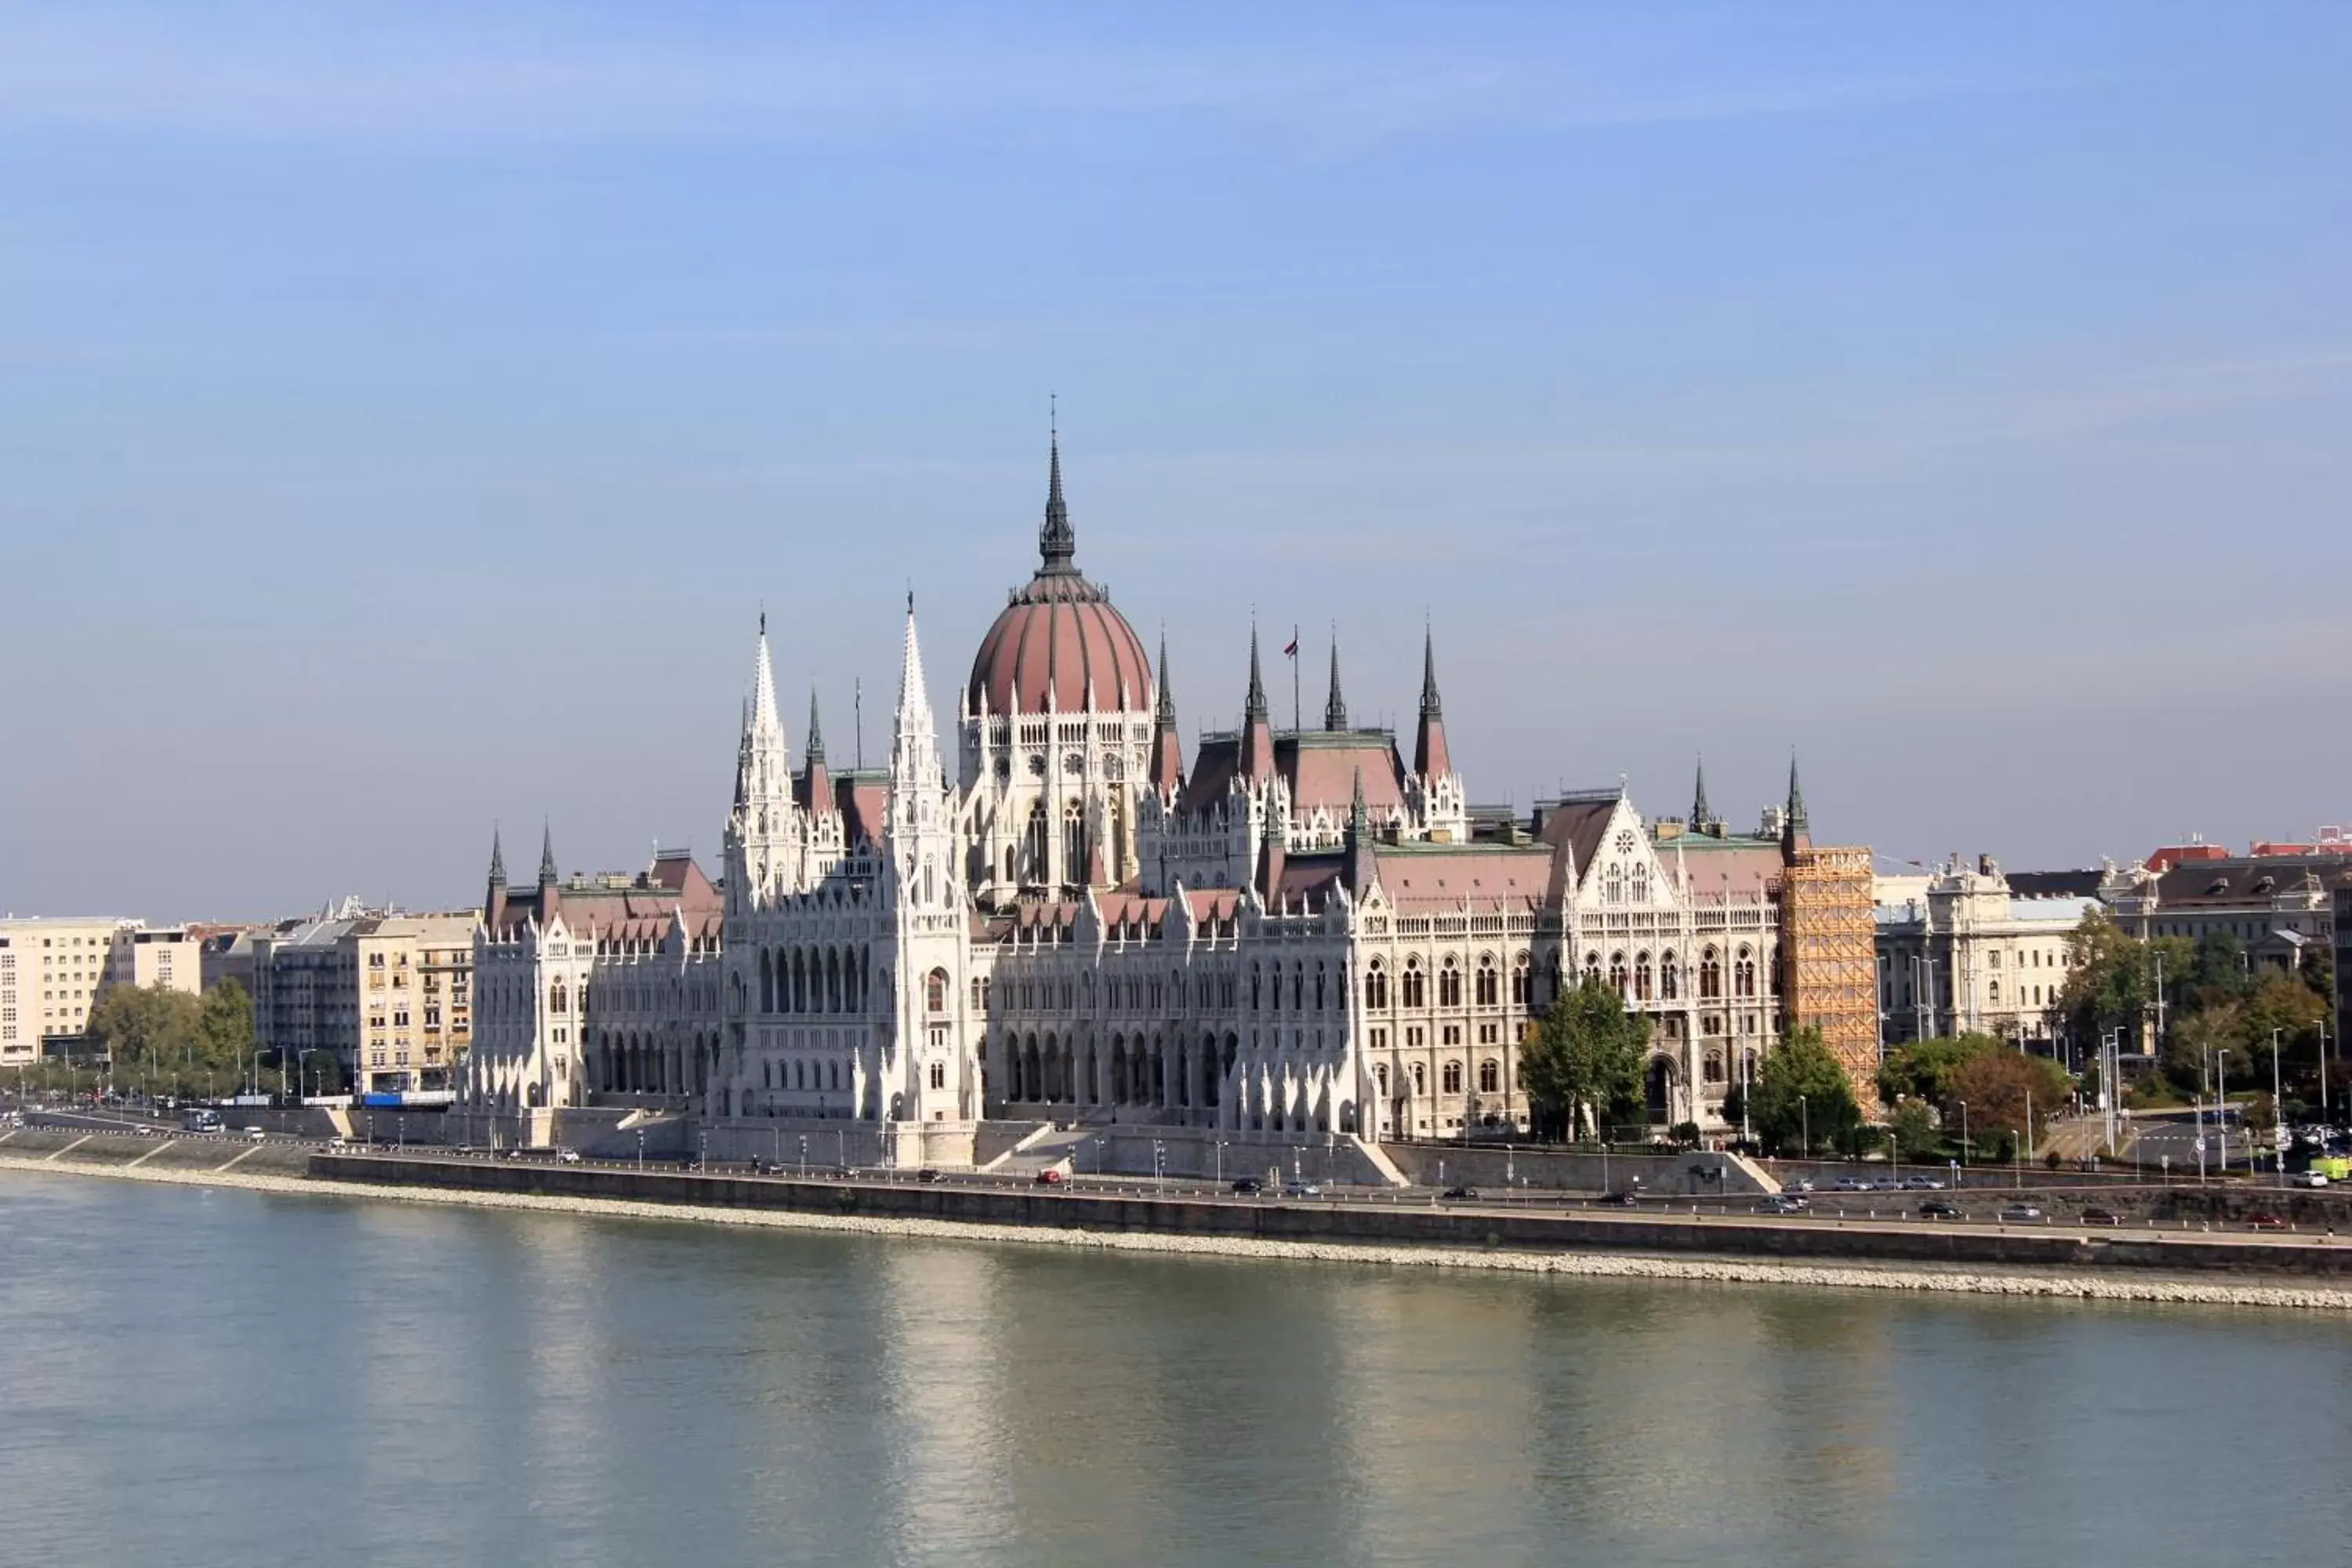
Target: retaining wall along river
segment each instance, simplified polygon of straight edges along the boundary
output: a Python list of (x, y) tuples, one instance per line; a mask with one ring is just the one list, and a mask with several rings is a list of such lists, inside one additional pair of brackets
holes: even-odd
[(2116, 1268), (2339, 1278), (2352, 1275), (2352, 1246), (2319, 1237), (2218, 1239), (2193, 1234), (2047, 1226), (1957, 1227), (1860, 1220), (1776, 1222), (1663, 1210), (1619, 1212), (1476, 1208), (1419, 1201), (1236, 1199), (1221, 1195), (1156, 1195), (1143, 1188), (1108, 1193), (991, 1184), (816, 1180), (488, 1160), (444, 1160), (326, 1152), (311, 1158), (312, 1174), (343, 1181), (695, 1206), (931, 1221), (1041, 1230), (1128, 1232), (1304, 1243), (1554, 1251), (1573, 1249), (2075, 1270)]

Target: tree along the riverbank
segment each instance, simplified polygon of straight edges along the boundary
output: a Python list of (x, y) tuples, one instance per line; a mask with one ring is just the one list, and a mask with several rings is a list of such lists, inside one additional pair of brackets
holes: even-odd
[(1628, 1011), (1619, 990), (1590, 975), (1572, 988), (1563, 989), (1521, 1049), (1521, 1085), (1534, 1108), (1535, 1131), (1539, 1137), (1583, 1138), (1588, 1116), (1596, 1133), (1604, 1123), (1633, 1120), (1640, 1101), (1643, 1060), (1649, 1038), (1648, 1021)]
[(2070, 973), (2050, 1010), (2051, 1020), (2088, 1057), (2104, 1033), (2121, 1027), (2130, 1042), (2146, 1043), (2154, 1027), (2160, 967), (2167, 1023), (2157, 1050), (2159, 1082), (2141, 1085), (2134, 1096), (2142, 1104), (2164, 1104), (2213, 1095), (2218, 1085), (2269, 1088), (2274, 1069), (2289, 1101), (2316, 1106), (2325, 1026), (2334, 1002), (2333, 954), (2316, 942), (2305, 950), (2299, 967), (2292, 971), (2252, 963), (2237, 937), (2211, 931), (2192, 942), (2181, 937), (2130, 938), (2102, 914), (2094, 910), (2070, 938)]
[[(1794, 1029), (1765, 1058), (1745, 1107), (1749, 1125), (1769, 1152), (1794, 1152), (1808, 1154), (1822, 1149), (1857, 1152), (1864, 1121), (1843, 1069), (1823, 1042), (1819, 1027), (1806, 1024)], [(1736, 1099), (1726, 1113), (1736, 1121)]]
[(119, 1087), (141, 1086), (155, 1095), (228, 1091), (242, 1083), (253, 1070), (253, 1011), (250, 997), (237, 982), (227, 979), (199, 997), (168, 988), (120, 985), (106, 990), (92, 1009), (88, 1033), (111, 1062), (111, 1080)]

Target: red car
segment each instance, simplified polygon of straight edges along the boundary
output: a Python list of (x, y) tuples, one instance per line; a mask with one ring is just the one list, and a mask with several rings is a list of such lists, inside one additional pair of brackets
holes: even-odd
[(1047, 1167), (1038, 1170), (1035, 1179), (1037, 1184), (1053, 1185), (1062, 1184), (1066, 1179), (1066, 1173), (1056, 1167)]
[(2271, 1212), (2259, 1212), (2249, 1216), (2246, 1223), (2249, 1229), (2263, 1231), (2284, 1231), (2290, 1228), (2288, 1222), (2282, 1216)]

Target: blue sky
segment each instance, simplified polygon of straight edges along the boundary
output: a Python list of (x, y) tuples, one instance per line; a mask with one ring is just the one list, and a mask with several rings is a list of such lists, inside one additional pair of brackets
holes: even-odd
[(1628, 778), (1646, 811), (1680, 810), (1702, 750), (1717, 809), (1748, 820), (1800, 752), (1818, 834), (1911, 858), (1985, 849), (2019, 867), (2134, 856), (2179, 835), (2291, 837), (2347, 816), (2346, 499), (2352, 489), (2350, 11), (2337, 5), (1158, 7), (400, 6), (0, 7), (0, 909), (258, 917), (352, 891), (430, 907), (475, 898), (494, 821), (526, 858), (549, 818), (567, 868), (635, 864), (656, 838), (717, 856), (753, 619), (767, 605), (785, 691), (822, 690), (834, 753), (850, 751), (852, 680), (866, 681), (868, 755), (881, 753), (902, 593), (913, 584), (942, 711), (986, 623), (1034, 559), (1048, 391), (1058, 392), (1079, 558), (1150, 641), (1164, 622), (1187, 730), (1239, 708), (1250, 619), (1307, 627), (1310, 709), (1335, 620), (1357, 714), (1410, 719), (1424, 612), (1434, 625), (1456, 755), (1480, 801)]

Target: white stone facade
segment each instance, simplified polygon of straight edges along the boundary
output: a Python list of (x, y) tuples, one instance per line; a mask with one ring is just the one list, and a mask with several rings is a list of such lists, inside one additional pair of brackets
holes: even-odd
[(1882, 1039), (1889, 1043), (1973, 1033), (2048, 1043), (2053, 1038), (2053, 1010), (2072, 966), (2070, 939), (2098, 901), (2088, 898), (2017, 898), (1996, 862), (1985, 856), (1972, 868), (1955, 858), (1925, 876), (1882, 879), (1877, 892), (1877, 958)]

